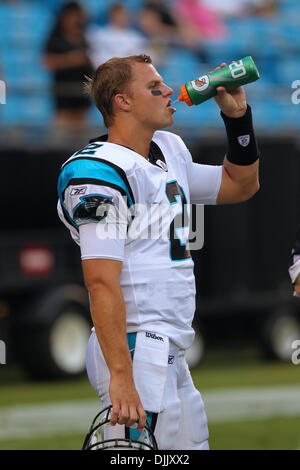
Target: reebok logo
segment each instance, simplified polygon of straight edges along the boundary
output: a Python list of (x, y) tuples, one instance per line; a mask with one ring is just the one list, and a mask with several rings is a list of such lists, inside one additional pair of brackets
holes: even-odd
[(83, 187), (73, 188), (71, 192), (71, 196), (73, 196), (84, 195), (87, 189), (87, 187), (85, 186)]
[(168, 364), (174, 364), (174, 362), (175, 356), (173, 355), (169, 355), (168, 358)]
[(157, 336), (155, 333), (147, 332), (146, 333), (146, 337), (149, 338), (156, 340), (158, 340), (164, 342), (164, 340), (161, 336)]

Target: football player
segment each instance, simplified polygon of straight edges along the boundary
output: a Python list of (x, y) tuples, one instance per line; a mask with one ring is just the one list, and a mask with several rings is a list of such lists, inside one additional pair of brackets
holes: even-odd
[(294, 296), (299, 297), (300, 297), (300, 224), (297, 228), (296, 234), (296, 238), (293, 244), (292, 253), (292, 263), (290, 267), (289, 268), (289, 272), (292, 284), (293, 284), (293, 288)]
[(93, 328), (87, 350), (87, 370), (90, 381), (105, 407), (112, 405), (110, 423), (105, 432), (106, 439), (123, 438), (143, 439), (143, 429), (147, 420), (154, 432), (159, 449), (208, 449), (208, 425), (203, 402), (199, 392), (194, 385), (184, 357), (185, 350), (191, 346), (194, 336), (192, 325), (195, 308), (195, 281), (187, 237), (190, 203), (209, 204), (237, 203), (251, 198), (258, 191), (258, 151), (252, 123), (251, 108), (247, 104), (244, 89), (240, 87), (228, 92), (220, 86), (215, 100), (220, 108), (227, 132), (228, 148), (222, 166), (196, 164), (180, 136), (161, 130), (173, 125), (175, 109), (171, 102), (172, 89), (168, 86), (153, 65), (150, 56), (142, 55), (122, 58), (114, 58), (99, 66), (89, 84), (91, 94), (108, 130), (108, 134), (97, 138), (76, 153), (63, 165), (58, 184), (59, 197), (58, 210), (61, 219), (70, 230), (73, 238), (80, 246), (85, 283), (89, 293)]

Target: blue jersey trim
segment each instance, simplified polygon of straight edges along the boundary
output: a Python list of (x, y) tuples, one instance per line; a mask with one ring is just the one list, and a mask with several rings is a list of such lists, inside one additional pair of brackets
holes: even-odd
[(131, 333), (127, 333), (127, 338), (128, 346), (132, 359), (133, 357), (136, 341), (136, 337), (137, 333), (135, 332)]
[(71, 161), (62, 169), (58, 182), (58, 193), (62, 202), (64, 192), (72, 179), (88, 179), (99, 180), (100, 185), (106, 182), (111, 185), (119, 187), (124, 191), (128, 199), (130, 205), (134, 204), (132, 191), (127, 181), (120, 175), (121, 171), (111, 166), (109, 162), (104, 162), (97, 159), (91, 159), (85, 158), (83, 159), (78, 159)]

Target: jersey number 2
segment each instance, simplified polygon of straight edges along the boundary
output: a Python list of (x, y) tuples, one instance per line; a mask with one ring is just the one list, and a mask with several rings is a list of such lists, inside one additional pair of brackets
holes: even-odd
[[(176, 204), (181, 204), (182, 208), (181, 212), (177, 214), (171, 223), (169, 230), (168, 235), (170, 242), (170, 256), (173, 261), (179, 261), (184, 260), (191, 257), (189, 250), (186, 247), (186, 243), (182, 243), (177, 233), (188, 226), (187, 201), (184, 192), (175, 179), (175, 181), (167, 182), (166, 187), (166, 194), (171, 205)], [(178, 202), (178, 196), (181, 199)]]

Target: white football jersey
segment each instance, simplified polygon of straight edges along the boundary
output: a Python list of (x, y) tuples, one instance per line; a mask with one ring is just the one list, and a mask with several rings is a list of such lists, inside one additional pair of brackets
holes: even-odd
[(61, 219), (69, 229), (74, 240), (80, 245), (82, 259), (102, 258), (119, 260), (123, 262), (120, 283), (126, 307), (127, 332), (146, 331), (165, 334), (180, 348), (189, 348), (193, 340), (194, 332), (191, 326), (195, 310), (195, 283), (192, 258), (188, 249), (188, 238), (190, 215), (190, 203), (215, 204), (222, 178), (222, 166), (204, 165), (193, 163), (190, 153), (180, 137), (167, 131), (157, 131), (152, 140), (148, 160), (129, 148), (105, 141), (105, 136), (97, 139), (75, 154), (63, 165), (58, 184), (59, 199), (58, 212)]

